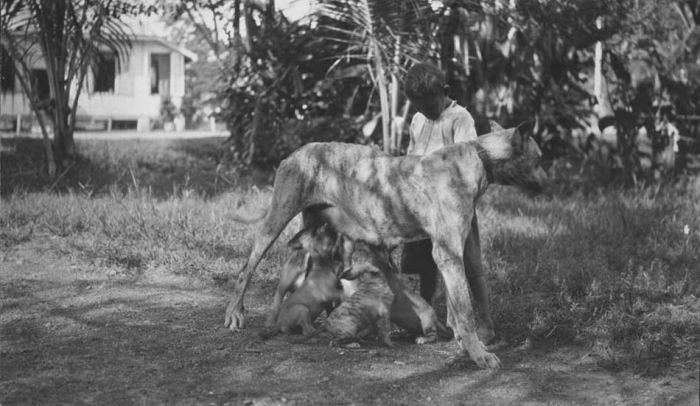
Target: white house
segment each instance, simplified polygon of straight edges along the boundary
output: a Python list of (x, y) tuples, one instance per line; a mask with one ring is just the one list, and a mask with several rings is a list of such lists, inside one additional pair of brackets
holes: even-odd
[[(105, 54), (97, 69), (89, 70), (79, 101), (76, 118), (78, 128), (93, 129), (136, 128), (140, 131), (148, 131), (161, 121), (161, 106), (167, 97), (179, 110), (185, 93), (185, 63), (196, 60), (195, 54), (163, 38), (141, 30), (135, 30), (129, 57), (118, 72), (114, 55)], [(0, 130), (27, 128), (33, 114), (28, 101), (24, 95), (20, 83), (16, 78), (9, 57), (3, 48), (2, 75), (2, 81), (0, 89)], [(43, 61), (38, 60), (34, 67), (34, 78), (41, 94), (49, 98), (48, 76)]]

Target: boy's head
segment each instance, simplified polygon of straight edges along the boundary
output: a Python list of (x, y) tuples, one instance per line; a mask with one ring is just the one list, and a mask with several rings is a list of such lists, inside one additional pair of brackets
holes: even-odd
[(405, 91), (408, 98), (418, 111), (422, 113), (429, 119), (433, 120), (437, 119), (444, 108), (446, 97), (446, 83), (445, 76), (441, 70), (435, 65), (428, 63), (420, 63), (411, 67), (408, 71), (405, 77)]

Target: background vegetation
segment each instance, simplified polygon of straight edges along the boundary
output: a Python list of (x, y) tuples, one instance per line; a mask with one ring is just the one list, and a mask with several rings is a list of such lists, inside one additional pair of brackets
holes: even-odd
[[(404, 70), (416, 60), (432, 60), (447, 72), (451, 96), (468, 108), (480, 123), (490, 118), (506, 125), (535, 119), (537, 137), (550, 159), (589, 160), (606, 170), (595, 173), (599, 181), (628, 184), (654, 178), (641, 166), (636, 144), (639, 130), (643, 127), (654, 144), (652, 153), (657, 157), (669, 143), (667, 134), (660, 127), (659, 109), (664, 106), (686, 137), (679, 142), (681, 157), (700, 152), (694, 139), (698, 122), (675, 118), (696, 115), (700, 104), (700, 79), (696, 61), (700, 43), (700, 6), (694, 1), (621, 0), (617, 1), (547, 0), (449, 0), (438, 2), (417, 1), (330, 0), (321, 2), (317, 12), (301, 20), (290, 21), (269, 2), (243, 2), (217, 7), (215, 3), (186, 2), (188, 7), (221, 10), (241, 16), (246, 22), (245, 42), (240, 40), (240, 29), (216, 44), (220, 63), (227, 67), (217, 86), (219, 116), (231, 130), (232, 151), (247, 163), (271, 167), (295, 148), (328, 132), (338, 139), (381, 144), (388, 153), (399, 154), (405, 146), (405, 124), (412, 114), (400, 89)], [(600, 157), (602, 128), (610, 124), (617, 130), (616, 143)], [(689, 164), (680, 158), (677, 167), (667, 168), (671, 176)], [(596, 69), (601, 83), (596, 91)], [(596, 45), (601, 51), (596, 59)]]

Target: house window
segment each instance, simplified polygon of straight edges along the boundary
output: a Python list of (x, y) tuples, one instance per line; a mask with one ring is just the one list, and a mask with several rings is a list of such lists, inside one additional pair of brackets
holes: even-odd
[(160, 94), (162, 96), (168, 95), (170, 92), (170, 54), (163, 54), (153, 53), (150, 57), (150, 95)]
[(150, 94), (159, 94), (159, 59), (151, 57), (150, 76)]
[(50, 98), (50, 91), (49, 80), (48, 75), (46, 69), (32, 69), (32, 87), (40, 100), (46, 100)]
[(94, 85), (93, 92), (114, 92), (115, 87), (116, 67), (115, 59), (113, 55), (103, 55), (99, 59), (95, 68), (93, 68), (94, 80)]
[(13, 62), (5, 48), (1, 48), (0, 73), (1, 80), (0, 89), (3, 92), (9, 93), (14, 92), (15, 88), (15, 68)]

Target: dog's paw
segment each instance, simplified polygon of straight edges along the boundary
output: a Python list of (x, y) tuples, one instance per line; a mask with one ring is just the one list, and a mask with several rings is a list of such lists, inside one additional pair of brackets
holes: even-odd
[(474, 362), (476, 363), (478, 367), (485, 369), (496, 369), (500, 368), (501, 364), (500, 360), (495, 354), (488, 352), (484, 352), (477, 357), (473, 357)]
[(421, 345), (422, 345), (430, 343), (437, 341), (437, 337), (435, 336), (419, 336), (414, 339), (416, 344)]
[(243, 328), (245, 323), (245, 318), (242, 310), (229, 306), (226, 311), (225, 318), (224, 327), (228, 328), (232, 331), (237, 331)]

